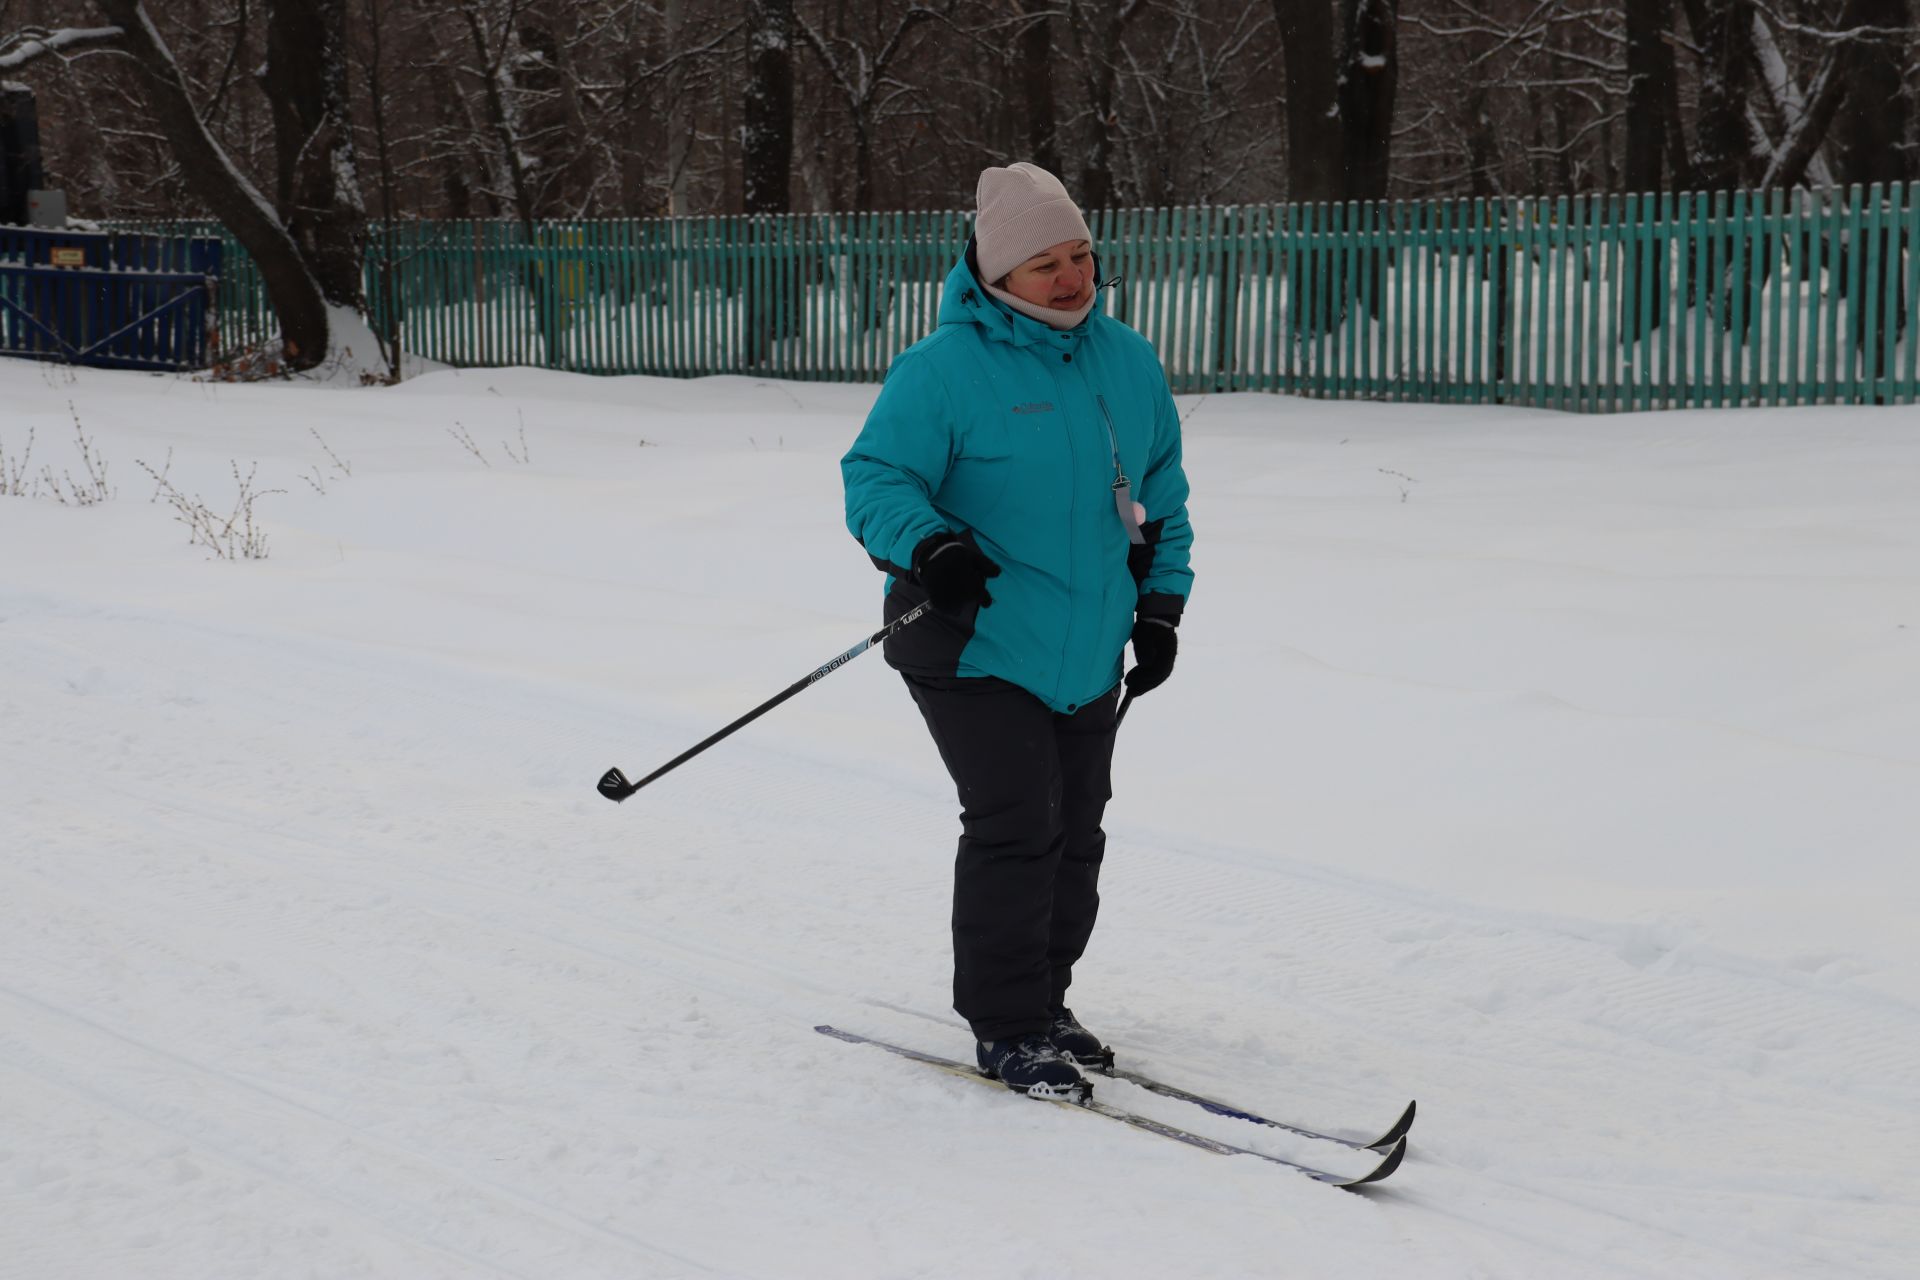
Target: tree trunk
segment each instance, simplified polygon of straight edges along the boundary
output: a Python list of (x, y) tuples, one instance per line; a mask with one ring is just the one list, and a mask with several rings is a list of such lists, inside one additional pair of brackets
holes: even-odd
[(1092, 0), (1089, 45), (1083, 60), (1090, 121), (1085, 162), (1077, 201), (1084, 210), (1104, 209), (1114, 202), (1113, 158), (1117, 109), (1115, 102), (1121, 46), (1125, 28), (1138, 9), (1138, 0)]
[[(511, 67), (517, 43), (516, 35), (510, 28), (491, 33), (478, 9), (478, 0), (465, 0), (461, 12), (467, 27), (477, 70), (483, 79), (483, 94), (488, 124), (493, 133), (494, 152), (508, 182), (514, 211), (529, 245), (534, 243), (537, 212), (519, 129)], [(490, 44), (496, 38), (504, 44), (497, 55)]]
[(1551, 102), (1554, 130), (1553, 159), (1553, 173), (1556, 192), (1571, 196), (1577, 193), (1567, 110), (1567, 102), (1564, 95), (1555, 95)]
[[(672, 217), (684, 217), (690, 213), (691, 168), (690, 164), (694, 127), (682, 90), (684, 75), (682, 68), (676, 67), (668, 73), (665, 89), (667, 134), (668, 214)], [(667, 0), (664, 10), (665, 51), (670, 53), (680, 48), (684, 34), (686, 17), (686, 0)]]
[(1673, 73), (1672, 57), (1666, 42), (1671, 30), (1671, 0), (1626, 0), (1625, 17), (1627, 36), (1627, 88), (1625, 110), (1624, 188), (1631, 193), (1653, 193), (1663, 189), (1663, 158), (1666, 141), (1666, 106), (1671, 91), (1667, 80)]
[[(1466, 137), (1470, 167), (1469, 188), (1471, 195), (1484, 201), (1492, 217), (1501, 224), (1511, 217), (1510, 207), (1500, 198), (1505, 184), (1499, 180), (1500, 158), (1487, 77), (1476, 70), (1466, 86)], [(1479, 278), (1489, 281), (1492, 289), (1493, 345), (1493, 374), (1497, 384), (1507, 377), (1510, 339), (1509, 322), (1511, 311), (1511, 257), (1505, 250), (1495, 246), (1477, 255)], [(1385, 315), (1385, 271), (1376, 272), (1365, 304), (1374, 315)], [(1471, 39), (1466, 49), (1476, 62), (1484, 56), (1488, 36), (1480, 35)]]
[[(1281, 44), (1285, 100), (1287, 200), (1300, 204), (1344, 201), (1347, 193), (1346, 151), (1341, 103), (1341, 79), (1334, 49), (1334, 31), (1328, 0), (1273, 0)], [(1296, 343), (1337, 328), (1343, 321), (1347, 303), (1343, 294), (1330, 295), (1324, 314), (1307, 300), (1327, 296), (1318, 277), (1318, 255), (1303, 255), (1289, 286), (1292, 299), (1290, 329)]]
[(267, 17), (267, 58), (260, 85), (270, 107), (276, 146), (276, 203), (279, 215), (330, 303), (365, 312), (363, 269), (366, 213), (358, 181), (347, 85), (345, 0), (273, 0)]
[[(1467, 142), (1470, 168), (1469, 189), (1473, 196), (1488, 199), (1498, 196), (1505, 186), (1496, 176), (1501, 162), (1490, 100), (1489, 86), (1483, 77), (1476, 76), (1466, 90)], [(1536, 119), (1534, 140), (1538, 141), (1538, 124)]]
[[(1672, 53), (1667, 43), (1673, 17), (1671, 0), (1626, 0), (1627, 76), (1623, 186), (1630, 195), (1653, 196), (1665, 188), (1663, 158), (1667, 154), (1668, 132), (1667, 107), (1674, 93)], [(1647, 278), (1652, 296), (1648, 300), (1649, 329), (1659, 328), (1664, 307), (1666, 279), (1665, 254), (1661, 248), (1636, 238), (1626, 259), (1626, 287), (1622, 292), (1621, 333), (1636, 341), (1646, 336), (1640, 325), (1642, 279)], [(1658, 203), (1642, 200), (1641, 219), (1651, 224), (1657, 215)], [(1643, 263), (1643, 257), (1652, 254), (1652, 263)]]
[(1741, 185), (1744, 174), (1743, 155), (1746, 150), (1747, 72), (1750, 61), (1745, 52), (1745, 29), (1751, 18), (1748, 0), (1702, 0), (1689, 10), (1697, 10), (1696, 42), (1702, 50), (1699, 116), (1694, 154), (1695, 178), (1703, 191), (1731, 190)]
[[(1749, 51), (1753, 58), (1757, 83), (1762, 89), (1781, 137), (1786, 138), (1798, 128), (1807, 111), (1806, 98), (1775, 38), (1767, 14), (1755, 11), (1747, 31)], [(1807, 173), (1814, 186), (1833, 186), (1837, 181), (1820, 148), (1815, 150), (1807, 166)], [(1770, 155), (1778, 149), (1771, 139), (1762, 141), (1762, 150)], [(1754, 112), (1755, 135), (1764, 133)]]
[(527, 97), (522, 144), (534, 155), (535, 204), (549, 216), (566, 217), (586, 216), (596, 186), (594, 153), (586, 140), (587, 129), (570, 67), (571, 27), (579, 25), (578, 6), (529, 5), (521, 14), (516, 30), (523, 69), (516, 81)]
[(398, 382), (403, 372), (403, 315), (398, 283), (396, 226), (398, 198), (387, 109), (384, 68), (386, 0), (363, 0), (363, 20), (368, 42), (366, 73), (368, 97), (377, 161), (381, 219), (378, 292), (381, 306), (370, 318), (388, 363), (391, 380)]
[(743, 161), (743, 209), (747, 214), (790, 212), (794, 86), (791, 44), (793, 28), (793, 0), (747, 0), (748, 78), (744, 98)]
[(1333, 43), (1333, 29), (1327, 0), (1273, 0), (1282, 48), (1285, 102), (1286, 158), (1289, 200), (1296, 202), (1338, 201), (1346, 196), (1343, 143)]
[[(1847, 56), (1848, 87), (1833, 127), (1837, 137), (1841, 181), (1850, 184), (1900, 183), (1911, 179), (1914, 169), (1910, 154), (1904, 148), (1910, 109), (1903, 76), (1906, 40), (1891, 35), (1856, 40)], [(1857, 23), (1900, 32), (1909, 31), (1909, 0), (1862, 0)], [(1866, 378), (1877, 379), (1888, 373), (1882, 364), (1885, 348), (1866, 344), (1867, 307), (1853, 309), (1855, 340), (1862, 345)], [(1893, 272), (1891, 288), (1897, 291), (1892, 310), (1895, 335), (1906, 334), (1908, 323), (1905, 272)], [(1878, 245), (1880, 262), (1897, 261), (1901, 250), (1901, 234), (1889, 227)], [(1863, 236), (1854, 251), (1873, 256)]]
[[(790, 213), (794, 114), (794, 85), (792, 52), (793, 0), (747, 0), (748, 81), (745, 89), (743, 143), (743, 209), (747, 215)], [(776, 315), (772, 305), (776, 293), (792, 300), (797, 293), (790, 278), (785, 289), (774, 289), (771, 278), (749, 283), (744, 301), (747, 318), (748, 363), (760, 364), (771, 354), (773, 339), (795, 331), (798, 317)], [(787, 260), (776, 258), (768, 260), (785, 272)]]
[[(1808, 91), (1806, 104), (1799, 120), (1787, 131), (1761, 180), (1762, 187), (1791, 187), (1800, 183), (1812, 159), (1827, 136), (1862, 67), (1859, 60), (1864, 41), (1830, 47)], [(1843, 29), (1860, 26), (1875, 0), (1846, 0), (1839, 20)]]
[(1049, 0), (1026, 0), (1026, 12), (1035, 15), (1021, 35), (1018, 45), (1022, 82), (1028, 155), (1032, 163), (1056, 175), (1060, 172), (1056, 110), (1053, 87), (1053, 40)]
[[(1840, 154), (1841, 182), (1862, 184), (1904, 182), (1915, 176), (1912, 156), (1904, 147), (1911, 108), (1902, 73), (1906, 62), (1905, 41), (1893, 35), (1856, 39), (1852, 48), (1848, 90), (1835, 125)], [(1902, 32), (1910, 31), (1910, 0), (1865, 0), (1859, 11), (1860, 24)]]
[(1346, 179), (1344, 198), (1354, 200), (1381, 200), (1387, 197), (1398, 68), (1396, 33), (1398, 0), (1348, 0), (1344, 68), (1337, 91), (1344, 146)]
[[(465, 23), (473, 54), (473, 68), (482, 79), (482, 93), (492, 145), (488, 155), (491, 165), (505, 177), (525, 247), (536, 250), (546, 240), (536, 222), (539, 215), (530, 167), (532, 160), (525, 149), (516, 70), (520, 60), (519, 35), (512, 25), (517, 9), (498, 14), (499, 29), (490, 29), (489, 16), (481, 12), (482, 0), (462, 0), (459, 12)], [(560, 281), (549, 275), (543, 255), (530, 254), (522, 274), (536, 330), (541, 335), (543, 357), (549, 368), (569, 367), (569, 317)]]
[(259, 270), (281, 330), (286, 361), (294, 369), (312, 368), (325, 357), (329, 343), (329, 322), (321, 288), (291, 236), (264, 197), (232, 164), (226, 153), (204, 127), (172, 55), (139, 0), (97, 0), (109, 20), (123, 29), (126, 50), (134, 61), (156, 123), (165, 134), (190, 191), (241, 243)]
[(864, 107), (856, 111), (853, 126), (855, 157), (855, 182), (853, 210), (863, 212), (872, 211), (874, 198), (873, 127), (868, 109)]

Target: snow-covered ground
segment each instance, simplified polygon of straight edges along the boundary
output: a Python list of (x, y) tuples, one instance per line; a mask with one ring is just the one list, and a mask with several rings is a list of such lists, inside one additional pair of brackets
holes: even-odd
[[(1420, 1099), (1408, 1164), (1373, 1195), (1339, 1193), (1259, 1161), (1214, 1156), (814, 1035), (825, 1021), (964, 1057), (968, 1041), (946, 1006), (948, 882), (957, 803), (916, 713), (877, 654), (855, 663), (621, 807), (593, 793), (606, 766), (650, 770), (876, 626), (880, 580), (842, 527), (837, 460), (875, 392), (869, 387), (441, 371), (392, 389), (226, 385), (0, 362), (0, 453), (77, 474), (76, 413), (118, 493), (98, 507), (0, 498), (0, 1275), (28, 1280), (404, 1277), (1900, 1277), (1920, 1262), (1920, 538), (1920, 410), (1820, 409), (1611, 417), (1232, 396), (1185, 398), (1198, 580), (1175, 679), (1132, 711), (1119, 746), (1103, 916), (1072, 1004), (1137, 1067), (1305, 1123), (1366, 1129)], [(170, 482), (222, 509), (255, 461), (267, 560), (213, 561), (149, 494), (171, 450)], [(1274, 1154), (1340, 1158), (1109, 1082), (1109, 1099)]]

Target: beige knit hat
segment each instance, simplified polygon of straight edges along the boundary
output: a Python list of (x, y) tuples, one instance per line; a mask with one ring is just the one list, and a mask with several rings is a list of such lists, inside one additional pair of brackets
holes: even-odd
[(1031, 256), (1056, 244), (1072, 240), (1091, 240), (1091, 233), (1081, 212), (1056, 176), (1030, 163), (1020, 162), (1007, 167), (990, 167), (982, 171), (977, 186), (976, 250), (983, 283), (996, 283)]

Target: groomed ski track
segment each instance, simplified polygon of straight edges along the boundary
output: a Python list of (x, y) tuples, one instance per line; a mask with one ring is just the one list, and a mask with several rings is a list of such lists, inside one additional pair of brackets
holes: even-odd
[[(1296, 650), (1231, 600), (1261, 517), (1224, 488), (1251, 460), (1288, 472), (1253, 436), (1280, 401), (1222, 396), (1190, 427), (1189, 467), (1219, 494), (1200, 532), (1217, 560), (1174, 682), (1133, 711), (1121, 737), (1102, 922), (1073, 1005), (1131, 1064), (1185, 1087), (1314, 1126), (1365, 1125), (1421, 1100), (1407, 1164), (1364, 1199), (1254, 1161), (1212, 1156), (828, 1043), (811, 1028), (832, 1021), (961, 1057), (968, 1046), (942, 1028), (953, 796), (896, 680), (874, 654), (619, 808), (592, 791), (607, 763), (649, 769), (867, 630), (877, 583), (834, 520), (834, 460), (870, 389), (576, 380), (521, 371), (434, 375), (390, 395), (305, 388), (214, 388), (90, 374), (61, 386), (8, 366), (3, 389), (42, 418), (42, 449), (73, 399), (125, 492), (98, 511), (0, 497), (0, 539), (35, 550), (0, 571), (0, 1269), (23, 1278), (895, 1276), (1004, 1276), (1897, 1277), (1920, 1252), (1920, 1177), (1910, 1156), (1920, 1092), (1920, 1016), (1902, 973), (1879, 980), (1841, 944), (1795, 962), (1707, 939), (1681, 894), (1669, 912), (1529, 907), (1485, 886), (1528, 862), (1532, 800), (1472, 831), (1432, 827), (1431, 857), (1462, 861), (1461, 893), (1365, 857), (1382, 835), (1376, 815), (1353, 813), (1354, 857), (1335, 852), (1341, 811), (1288, 784), (1303, 747), (1347, 696), (1413, 739), (1384, 743), (1373, 792), (1382, 806), (1422, 804), (1430, 787), (1403, 768), (1452, 744), (1527, 786), (1526, 750), (1546, 723), (1627, 752), (1647, 733), (1679, 754), (1849, 770), (1826, 794), (1844, 800), (1914, 776), (1914, 761), (1696, 716), (1634, 711)], [(280, 499), (272, 559), (208, 564), (149, 506), (131, 458), (174, 444), (210, 494), (233, 454), (294, 474), (312, 422), (356, 468), (327, 494)], [(1340, 434), (1399, 431), (1405, 470), (1433, 475), (1472, 457), (1423, 457), (1423, 432), (1461, 432), (1527, 489), (1526, 455), (1462, 414), (1400, 406), (1314, 406), (1343, 424), (1288, 448), (1334, 454)], [(1260, 815), (1185, 824), (1208, 727), (1232, 731), (1223, 753), (1274, 752)], [(1186, 1129), (1286, 1156), (1327, 1149), (1108, 1081), (1106, 1097)], [(534, 465), (481, 471), (441, 428), (522, 406)], [(152, 410), (159, 385), (194, 401), (178, 422)], [(1841, 815), (1835, 838), (1913, 809)], [(1599, 428), (1573, 422), (1551, 438), (1578, 454)], [(1627, 806), (1631, 769), (1593, 781)], [(1413, 534), (1364, 553), (1421, 557)]]

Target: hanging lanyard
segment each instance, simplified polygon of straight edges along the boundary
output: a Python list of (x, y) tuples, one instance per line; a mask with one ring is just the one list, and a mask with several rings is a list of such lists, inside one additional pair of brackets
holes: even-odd
[(1095, 395), (1109, 435), (1116, 480), (1112, 486), (1117, 511), (1133, 545), (1143, 545), (1146, 540), (1141, 527), (1141, 516), (1132, 497), (1130, 482), (1122, 467), (1115, 429), (1103, 395)]

